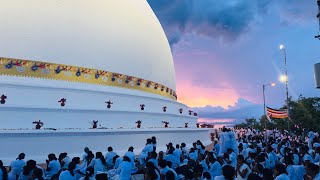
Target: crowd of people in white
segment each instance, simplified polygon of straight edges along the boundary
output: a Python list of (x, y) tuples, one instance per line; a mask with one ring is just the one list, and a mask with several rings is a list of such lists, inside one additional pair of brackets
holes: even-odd
[(0, 180), (41, 180), (45, 179), (60, 180), (100, 180), (115, 179), (126, 180), (135, 179), (158, 180), (226, 180), (239, 179), (260, 180), (258, 179), (271, 180), (320, 180), (319, 168), (320, 158), (320, 150), (319, 133), (310, 131), (307, 138), (304, 141), (301, 136), (290, 135), (286, 132), (282, 132), (275, 130), (264, 132), (249, 128), (237, 128), (231, 129), (223, 128), (221, 132), (217, 132), (215, 135), (213, 148), (207, 149), (199, 140), (189, 147), (184, 143), (174, 145), (169, 143), (165, 152), (161, 151), (157, 151), (157, 146), (156, 137), (148, 138), (145, 146), (141, 152), (136, 155), (133, 147), (129, 147), (127, 152), (121, 157), (114, 152), (112, 147), (108, 147), (106, 154), (99, 152), (93, 153), (88, 147), (84, 148), (84, 153), (82, 157), (76, 157), (70, 158), (67, 153), (61, 153), (57, 158), (55, 154), (49, 154), (45, 167), (37, 165), (36, 161), (32, 160), (25, 161), (25, 154), (21, 153), (15, 161), (13, 161), (9, 167), (4, 167), (0, 160)]

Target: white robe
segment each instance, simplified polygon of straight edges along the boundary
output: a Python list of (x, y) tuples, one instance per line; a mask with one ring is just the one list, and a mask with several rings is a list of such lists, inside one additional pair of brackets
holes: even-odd
[(98, 158), (94, 159), (93, 159), (90, 164), (89, 166), (90, 166), (94, 167), (94, 171), (95, 173), (93, 174), (97, 174), (97, 172), (106, 172), (106, 166), (104, 165), (103, 164), (101, 160), (102, 159), (96, 159)]
[(123, 162), (122, 161), (116, 171), (119, 176), (120, 180), (129, 180), (131, 179), (131, 175), (132, 165), (130, 162), (124, 161)]
[(59, 180), (76, 180), (76, 176), (72, 176), (69, 170), (66, 170), (62, 172), (61, 173), (59, 177)]
[(16, 180), (16, 176), (21, 174), (22, 170), (23, 172), (23, 166), (27, 163), (23, 160), (18, 160), (20, 159), (13, 161), (10, 166), (11, 167), (11, 171), (8, 174), (8, 180)]
[(139, 156), (140, 162), (140, 164), (144, 164), (145, 162), (146, 157), (147, 159), (148, 153), (153, 151), (153, 145), (151, 144), (147, 144), (142, 151)]
[(53, 175), (58, 173), (58, 172), (61, 168), (60, 164), (57, 160), (53, 160), (49, 162), (48, 166), (50, 170), (51, 171), (46, 171), (46, 175), (49, 177), (51, 177)]
[(231, 131), (232, 132), (224, 132), (220, 134), (220, 150), (219, 154), (224, 154), (227, 150), (229, 148), (233, 149), (236, 155), (237, 153), (238, 155), (238, 151), (237, 142), (235, 137), (235, 133)]
[(222, 167), (218, 161), (217, 161), (212, 164), (210, 164), (210, 167), (209, 172), (211, 176), (211, 178), (215, 178), (214, 177), (222, 175)]
[(246, 180), (251, 172), (250, 168), (247, 164), (243, 163), (239, 170), (241, 171), (239, 172), (245, 171), (243, 170), (247, 169), (247, 173), (244, 178), (241, 177), (239, 173), (237, 173), (237, 178), (235, 179), (240, 180)]
[(315, 137), (313, 130), (312, 132), (311, 130), (308, 134), (308, 145), (309, 149), (312, 149), (312, 142)]
[(135, 162), (135, 156), (134, 152), (129, 151), (127, 152), (126, 152), (124, 156), (128, 156), (130, 158), (131, 162), (132, 165), (135, 166), (134, 160)]

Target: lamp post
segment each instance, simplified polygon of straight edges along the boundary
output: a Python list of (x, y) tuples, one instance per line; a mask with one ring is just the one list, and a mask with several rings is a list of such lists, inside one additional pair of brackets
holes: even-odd
[(263, 96), (264, 108), (264, 112), (265, 118), (266, 118), (264, 123), (265, 133), (265, 141), (267, 138), (267, 122), (266, 124), (267, 120), (266, 110), (265, 95), (265, 87), (268, 86), (273, 86), (271, 87), (275, 86), (275, 83), (270, 83), (272, 84), (263, 84), (262, 88), (263, 86)]
[(317, 18), (319, 19), (319, 28), (318, 35), (315, 36), (316, 39), (317, 37), (320, 41), (320, 0), (317, 0), (318, 10)]
[(288, 86), (288, 82), (287, 69), (287, 65), (286, 50), (284, 45), (282, 43), (279, 47), (281, 51), (282, 49), (284, 54), (285, 75), (286, 76), (282, 76), (282, 81), (284, 81), (286, 85), (286, 102), (288, 117), (288, 132), (290, 132), (290, 127), (289, 116), (290, 118), (289, 113), (289, 101)]

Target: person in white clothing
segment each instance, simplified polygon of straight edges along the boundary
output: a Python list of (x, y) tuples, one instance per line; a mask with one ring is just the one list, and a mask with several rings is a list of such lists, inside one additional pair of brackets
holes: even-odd
[(94, 158), (95, 157), (93, 153), (91, 152), (93, 151), (89, 151), (87, 155), (83, 161), (81, 165), (81, 167), (85, 167), (89, 166), (89, 165)]
[(107, 165), (106, 161), (104, 157), (101, 152), (96, 152), (96, 156), (95, 159), (92, 160), (89, 166), (93, 167), (95, 172), (96, 175), (99, 172), (106, 172), (107, 168), (106, 170)]
[(130, 161), (131, 161), (129, 157), (125, 156), (124, 155), (123, 160), (120, 164), (116, 171), (119, 176), (119, 179), (122, 180), (129, 180), (131, 179), (131, 175), (132, 165)]
[(227, 154), (229, 155), (229, 159), (228, 159), (230, 163), (230, 165), (234, 167), (235, 169), (237, 165), (237, 157), (235, 153), (234, 154), (233, 149), (229, 148), (227, 150)]
[(196, 152), (194, 148), (191, 148), (189, 154), (189, 158), (196, 161), (198, 159), (198, 155), (197, 150)]
[(122, 161), (123, 159), (123, 158), (117, 155), (113, 158), (114, 162), (114, 169), (117, 169)]
[(211, 157), (208, 157), (209, 165), (209, 172), (211, 176), (211, 178), (213, 178), (217, 176), (221, 176), (222, 174), (222, 167), (220, 163), (213, 157), (209, 156)]
[(146, 161), (147, 156), (148, 158), (148, 153), (153, 151), (154, 145), (153, 147), (152, 141), (153, 140), (149, 138), (148, 140), (147, 138), (147, 142), (146, 145), (143, 149), (139, 156), (140, 164), (144, 165)]
[(88, 147), (85, 147), (84, 150), (84, 154), (82, 156), (82, 161), (84, 161), (85, 160), (87, 156), (89, 151), (90, 151)]
[(143, 179), (147, 179), (160, 180), (160, 174), (156, 167), (153, 163), (149, 161), (149, 162), (146, 163), (146, 164), (145, 178)]
[(163, 158), (167, 161), (170, 161), (172, 164), (172, 168), (174, 168), (174, 169), (180, 165), (180, 158), (178, 159), (173, 155), (174, 149), (170, 148), (172, 149), (169, 149), (167, 155)]
[(133, 151), (134, 151), (134, 149), (132, 146), (128, 148), (128, 150), (124, 155), (124, 156), (128, 156), (130, 159), (133, 166), (134, 166), (135, 159), (135, 155)]
[(214, 180), (230, 180), (234, 179), (235, 175), (235, 171), (234, 167), (233, 167), (230, 165), (225, 165), (222, 169), (222, 175), (218, 176), (215, 177)]
[(62, 169), (67, 169), (69, 165), (70, 162), (72, 161), (70, 157), (66, 155), (68, 154), (65, 152), (63, 154), (62, 152), (59, 156), (59, 161)]
[(267, 147), (267, 160), (269, 160), (270, 169), (274, 169), (275, 168), (276, 160), (273, 154), (272, 155), (273, 150), (272, 147)]
[(209, 171), (208, 170), (208, 166), (205, 159), (204, 155), (201, 155), (201, 153), (198, 157), (199, 166), (200, 164), (203, 170), (203, 172)]
[(243, 180), (247, 179), (249, 175), (251, 172), (251, 171), (249, 167), (245, 162), (244, 157), (242, 155), (238, 155), (237, 157), (237, 161), (238, 161), (236, 170), (237, 172), (237, 179), (239, 180)]
[(313, 148), (312, 144), (313, 140), (315, 137), (315, 135), (313, 131), (311, 130), (308, 134), (308, 145), (309, 149), (312, 149)]
[(183, 157), (186, 158), (190, 155), (189, 154), (188, 148), (187, 148), (185, 143), (181, 143), (181, 146), (180, 146), (182, 153)]
[(287, 174), (286, 168), (284, 164), (277, 164), (275, 167), (275, 175), (274, 173), (275, 177), (275, 180), (290, 180), (290, 179)]
[(46, 172), (46, 178), (50, 178), (54, 175), (58, 173), (58, 172), (61, 168), (60, 164), (55, 155), (56, 154), (49, 154), (48, 156), (48, 160), (46, 160), (47, 165)]
[(18, 180), (26, 180), (30, 179), (30, 178), (32, 175), (32, 171), (37, 167), (36, 165), (36, 161), (32, 160), (28, 160), (26, 163), (26, 164), (23, 168), (23, 170), (19, 176)]
[(238, 155), (238, 151), (237, 142), (235, 137), (235, 133), (225, 128), (223, 128), (222, 133), (220, 135), (220, 150), (219, 154), (224, 154), (227, 150), (229, 148), (233, 149), (236, 155), (237, 153)]
[(167, 162), (166, 160), (163, 160), (159, 161), (159, 164), (160, 176), (162, 176), (161, 180), (162, 179), (164, 178), (166, 180), (178, 180), (178, 176), (176, 172), (171, 168), (167, 166)]
[(20, 153), (18, 157), (15, 161), (11, 162), (11, 164), (9, 168), (8, 180), (16, 180), (18, 178), (22, 171), (24, 166), (26, 165), (26, 162), (24, 161), (25, 155), (24, 153)]
[(0, 180), (5, 180), (9, 177), (8, 176), (6, 169), (3, 165), (3, 163), (0, 159)]
[(32, 173), (32, 180), (44, 180), (43, 175), (43, 170), (39, 168), (35, 168)]
[(157, 154), (156, 152), (151, 152), (150, 154), (149, 152), (148, 161), (148, 162), (152, 162), (156, 168), (157, 166), (158, 168)]
[(287, 174), (290, 179), (291, 180), (297, 180), (297, 177), (295, 169), (293, 165), (293, 159), (288, 156), (285, 156), (284, 158), (284, 162), (286, 166), (286, 168)]
[(113, 166), (112, 162), (113, 158), (118, 154), (114, 152), (112, 147), (110, 145), (108, 148), (108, 152), (105, 157), (107, 164), (108, 167), (112, 167)]
[(317, 178), (317, 176), (319, 172), (319, 166), (315, 164), (311, 163), (309, 163), (306, 167), (306, 174), (304, 175), (304, 179), (307, 180), (316, 180), (318, 178), (319, 180), (319, 175)]
[(174, 157), (175, 157), (177, 162), (180, 162), (180, 158), (182, 154), (182, 150), (180, 149), (180, 145), (178, 144), (176, 144), (176, 148), (173, 153)]
[(86, 169), (86, 173), (85, 176), (80, 178), (79, 180), (96, 180), (95, 176), (94, 175), (94, 168), (93, 167), (89, 167)]
[(114, 149), (110, 146), (108, 148), (108, 153), (106, 153), (105, 158), (106, 160), (111, 159), (118, 154), (112, 150)]
[(154, 136), (152, 136), (151, 139), (152, 143), (151, 143), (153, 146), (153, 151), (156, 151), (157, 145), (156, 137)]
[(76, 164), (74, 162), (70, 162), (68, 166), (68, 169), (60, 173), (59, 178), (59, 180), (76, 180), (76, 175), (75, 177), (74, 171), (76, 167)]

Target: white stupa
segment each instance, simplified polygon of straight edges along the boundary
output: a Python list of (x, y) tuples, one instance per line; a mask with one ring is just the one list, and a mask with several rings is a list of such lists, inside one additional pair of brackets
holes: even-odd
[[(7, 166), (23, 151), (28, 158), (44, 163), (48, 153), (55, 153), (68, 152), (70, 157), (81, 156), (83, 147), (87, 146), (94, 151), (105, 151), (108, 146), (112, 146), (119, 155), (123, 155), (129, 146), (133, 146), (138, 154), (144, 146), (146, 137), (157, 136), (157, 149), (165, 151), (167, 142), (178, 143), (185, 142), (188, 146), (200, 139), (206, 144), (211, 143), (208, 134), (208, 129), (192, 128), (196, 126), (197, 117), (187, 106), (177, 101), (174, 65), (168, 41), (158, 20), (146, 0), (6, 0), (2, 0), (0, 7), (0, 141), (4, 148), (0, 148), (0, 158)], [(45, 124), (40, 130), (34, 130), (35, 126), (32, 122), (39, 120)], [(142, 127), (137, 129), (135, 121), (142, 120)], [(162, 120), (169, 122), (169, 128), (163, 128)], [(98, 121), (96, 129), (91, 129), (93, 121)], [(177, 128), (183, 127), (188, 123), (189, 128)]]
[[(134, 128), (137, 120), (142, 120), (142, 127), (163, 127), (162, 121), (168, 121), (170, 127), (184, 127), (185, 123), (189, 123), (189, 127), (195, 127), (197, 118), (195, 113), (190, 112), (187, 106), (177, 101), (174, 64), (167, 38), (157, 18), (145, 0), (69, 0), (65, 1), (57, 0), (48, 1), (40, 0), (9, 0), (1, 2), (0, 11), (0, 96), (3, 94), (0, 106), (0, 129), (34, 128), (33, 121), (41, 120), (44, 124), (44, 128), (90, 128), (93, 120), (98, 121), (98, 127), (115, 128)], [(106, 107), (110, 101), (111, 108)]]

